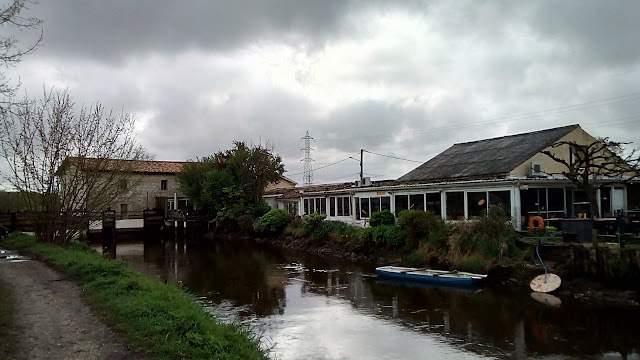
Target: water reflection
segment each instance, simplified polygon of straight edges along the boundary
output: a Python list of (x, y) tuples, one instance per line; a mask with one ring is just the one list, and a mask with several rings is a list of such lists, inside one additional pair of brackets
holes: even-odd
[(547, 358), (640, 359), (636, 351), (640, 344), (639, 330), (640, 312), (632, 309), (580, 304), (563, 298), (561, 307), (552, 307), (536, 301), (526, 292), (489, 289), (466, 289), (411, 285), (384, 281), (367, 276), (373, 270), (353, 264), (237, 243), (195, 247), (171, 241), (160, 244), (140, 244), (118, 245), (117, 255), (138, 270), (171, 283), (181, 283), (199, 296), (202, 303), (223, 319), (245, 322), (261, 333), (278, 359), (409, 359), (438, 358), (452, 359), (485, 357), (525, 359), (530, 358)]

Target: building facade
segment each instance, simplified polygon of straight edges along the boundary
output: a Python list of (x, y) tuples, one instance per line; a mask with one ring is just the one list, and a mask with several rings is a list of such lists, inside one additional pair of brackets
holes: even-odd
[[(519, 228), (527, 223), (528, 217), (536, 215), (545, 218), (586, 217), (591, 209), (585, 192), (575, 187), (562, 173), (566, 168), (540, 151), (550, 151), (557, 156), (571, 161), (572, 151), (569, 145), (555, 146), (559, 143), (572, 142), (579, 144), (588, 144), (596, 140), (577, 125), (563, 127), (454, 145), (442, 153), (396, 180), (322, 185), (268, 192), (272, 207), (291, 209), (297, 207), (296, 215), (304, 216), (313, 213), (327, 214), (327, 219), (341, 221), (365, 227), (372, 213), (388, 210), (397, 216), (401, 210), (413, 209), (433, 212), (449, 221), (475, 220), (492, 205), (498, 205), (513, 219), (514, 227)], [(629, 201), (629, 184), (613, 182), (609, 179), (599, 179), (602, 184), (597, 191), (598, 210), (602, 217), (611, 217), (616, 210), (627, 210), (630, 206), (640, 206), (636, 200)]]

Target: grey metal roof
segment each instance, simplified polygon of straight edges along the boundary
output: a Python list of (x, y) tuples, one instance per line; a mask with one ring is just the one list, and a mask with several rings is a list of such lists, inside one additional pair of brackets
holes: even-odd
[(577, 129), (579, 125), (566, 126), (533, 132), (471, 142), (455, 144), (451, 147), (415, 169), (399, 178), (398, 181), (433, 181), (451, 179), (464, 179), (502, 177), (543, 149), (551, 145), (570, 132)]

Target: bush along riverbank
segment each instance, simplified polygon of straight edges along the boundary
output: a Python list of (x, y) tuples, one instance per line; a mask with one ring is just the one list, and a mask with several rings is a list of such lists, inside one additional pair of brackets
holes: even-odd
[(121, 261), (104, 259), (91, 248), (79, 243), (71, 243), (65, 247), (37, 242), (33, 236), (22, 234), (14, 234), (4, 241), (2, 245), (27, 252), (46, 262), (76, 281), (83, 290), (89, 303), (103, 316), (112, 327), (123, 332), (127, 340), (133, 345), (143, 349), (153, 358), (168, 359), (266, 359), (268, 354), (260, 348), (258, 339), (248, 332), (235, 325), (219, 323), (200, 306), (193, 301), (193, 297), (181, 289), (161, 283), (140, 274), (129, 268)]
[(291, 219), (284, 210), (272, 210), (255, 222), (254, 229), (262, 237), (260, 241), (287, 248), (302, 250), (379, 265), (392, 264), (419, 267), (436, 267), (442, 269), (453, 269), (478, 273), (486, 273), (494, 269), (518, 262), (526, 255), (515, 246), (516, 233), (508, 222), (508, 218), (500, 207), (492, 207), (479, 221), (453, 224), (446, 223), (435, 213), (412, 210), (401, 211), (397, 219), (389, 212), (374, 213), (370, 220), (370, 227), (364, 228), (355, 227), (342, 222), (325, 220), (325, 215), (311, 214), (302, 219)]

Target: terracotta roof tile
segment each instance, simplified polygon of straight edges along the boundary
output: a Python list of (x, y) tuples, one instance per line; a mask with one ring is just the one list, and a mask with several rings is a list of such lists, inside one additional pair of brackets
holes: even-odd
[(103, 171), (109, 171), (126, 169), (126, 171), (130, 171), (138, 173), (155, 173), (174, 174), (180, 172), (183, 166), (189, 162), (166, 161), (144, 160), (118, 160), (90, 158), (83, 159), (75, 157), (71, 157), (66, 160), (77, 166), (79, 164), (84, 167), (82, 168)]

